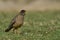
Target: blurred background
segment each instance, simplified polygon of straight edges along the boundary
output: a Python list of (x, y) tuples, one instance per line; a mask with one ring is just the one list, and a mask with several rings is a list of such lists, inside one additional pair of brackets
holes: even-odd
[[(0, 0), (0, 40), (60, 40), (60, 0)], [(9, 25), (11, 21), (17, 14), (17, 12), (18, 14), (21, 9), (25, 9), (26, 11), (26, 13), (23, 26), (19, 29), (21, 33), (22, 34), (17, 35), (19, 34), (14, 34), (12, 30), (10, 32), (6, 33), (5, 30)]]
[(33, 10), (43, 10), (41, 11), (48, 10), (60, 10), (60, 0), (0, 0), (0, 10), (5, 11), (20, 10), (20, 9)]

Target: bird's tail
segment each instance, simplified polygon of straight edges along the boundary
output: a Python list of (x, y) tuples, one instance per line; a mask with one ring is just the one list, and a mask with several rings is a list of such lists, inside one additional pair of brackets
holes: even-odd
[(5, 32), (9, 32), (13, 27), (11, 24), (5, 31)]

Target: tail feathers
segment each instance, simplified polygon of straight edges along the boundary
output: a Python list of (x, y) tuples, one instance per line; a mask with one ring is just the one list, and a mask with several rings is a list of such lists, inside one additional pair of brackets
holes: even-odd
[(12, 22), (14, 23), (11, 23), (7, 29), (6, 28), (5, 32), (9, 32), (13, 27), (13, 24), (16, 22)]
[(6, 29), (5, 32), (9, 32), (13, 27), (12, 26), (8, 26), (10, 27)]

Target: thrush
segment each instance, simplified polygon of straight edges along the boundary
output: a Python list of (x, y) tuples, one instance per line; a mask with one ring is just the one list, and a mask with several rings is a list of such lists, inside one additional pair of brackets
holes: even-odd
[(12, 20), (10, 24), (6, 30), (5, 31), (5, 32), (9, 32), (12, 28), (14, 32), (16, 30), (23, 25), (24, 21), (25, 12), (27, 12), (25, 10), (21, 10), (18, 15), (15, 16)]

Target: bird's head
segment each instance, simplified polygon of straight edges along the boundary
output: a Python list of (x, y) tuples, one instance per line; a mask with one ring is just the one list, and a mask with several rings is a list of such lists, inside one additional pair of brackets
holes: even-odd
[(20, 14), (24, 16), (26, 11), (27, 10), (22, 10), (21, 9)]

